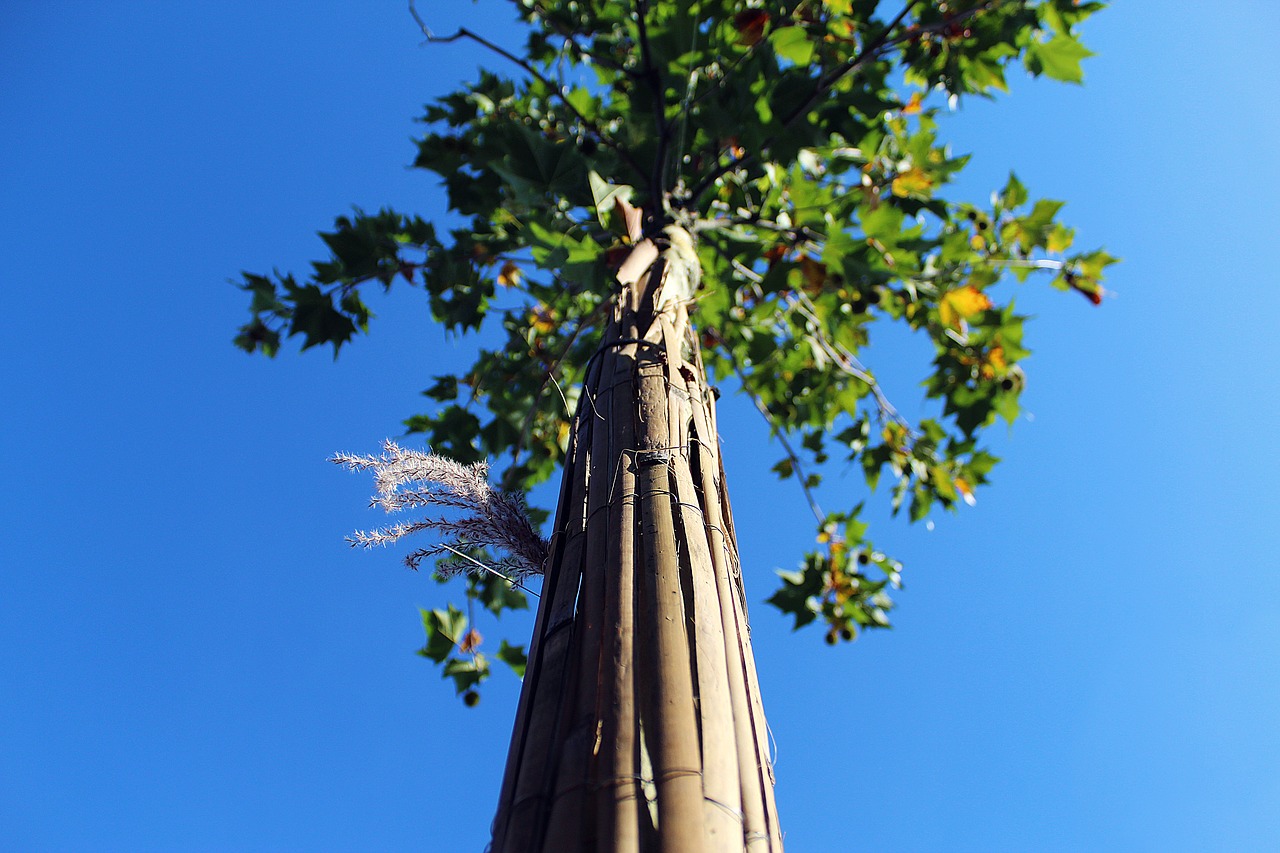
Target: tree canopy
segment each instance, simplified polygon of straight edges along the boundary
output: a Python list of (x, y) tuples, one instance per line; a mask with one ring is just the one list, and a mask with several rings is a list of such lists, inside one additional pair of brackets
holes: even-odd
[[(619, 268), (638, 240), (675, 226), (692, 236), (702, 279), (692, 314), (711, 381), (748, 393), (779, 441), (778, 477), (796, 482), (815, 513), (815, 541), (769, 600), (801, 626), (821, 620), (828, 642), (852, 639), (860, 628), (886, 627), (902, 566), (869, 539), (862, 504), (822, 482), (828, 459), (847, 459), (911, 521), (970, 502), (998, 460), (983, 445), (984, 429), (1019, 415), (1025, 320), (1003, 282), (1033, 279), (1100, 304), (1104, 269), (1116, 259), (1099, 249), (1077, 249), (1058, 200), (1038, 199), (1014, 174), (985, 201), (949, 197), (949, 188), (969, 158), (950, 149), (942, 133), (946, 113), (965, 99), (1003, 94), (1012, 71), (1078, 84), (1086, 50), (1077, 26), (1104, 4), (1071, 0), (955, 0), (885, 4), (872, 0), (633, 0), (503, 0), (526, 26), (521, 47), (500, 46), (476, 28), (437, 35), (419, 18), (429, 42), (474, 41), (492, 53), (492, 69), (426, 108), (415, 166), (440, 176), (455, 227), (391, 209), (340, 216), (322, 236), (330, 254), (306, 275), (244, 273), (252, 315), (235, 340), (243, 350), (275, 355), (286, 338), (299, 336), (303, 349), (328, 345), (337, 353), (372, 325), (367, 290), (421, 287), (436, 321), (459, 334), (495, 327), (494, 341), (465, 372), (429, 377), (427, 410), (404, 420), (437, 453), (463, 463), (495, 460), (501, 489), (521, 493), (552, 476), (565, 458), (572, 414), (588, 363), (609, 321)], [(902, 415), (863, 359), (879, 327), (902, 323), (933, 345), (923, 390), (937, 413), (913, 422)], [(428, 641), (422, 653), (441, 663), (467, 697), (490, 669), (473, 644), (461, 609), (424, 612)], [(526, 604), (523, 593), (503, 579), (484, 573), (468, 576), (466, 594), (495, 612)], [(520, 671), (524, 654), (506, 641), (496, 655)]]

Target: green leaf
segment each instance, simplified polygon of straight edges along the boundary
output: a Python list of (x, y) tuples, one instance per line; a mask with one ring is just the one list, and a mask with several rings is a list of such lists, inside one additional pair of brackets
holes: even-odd
[(806, 563), (802, 571), (792, 572), (780, 570), (777, 573), (784, 583), (767, 601), (783, 612), (793, 615), (795, 619), (793, 630), (797, 630), (815, 619), (818, 614), (818, 604), (815, 597), (821, 593), (823, 587), (822, 558), (816, 554), (809, 554), (806, 559)]
[(466, 630), (467, 617), (450, 603), (446, 610), (433, 609), (433, 610), (420, 609), (422, 623), (426, 637), (426, 643), (417, 653), (438, 663), (445, 662)]
[[(520, 610), (528, 608), (528, 600), (524, 592), (514, 587), (509, 581), (489, 573), (472, 577), (477, 596), (486, 609), (499, 617), (504, 610)], [(484, 562), (486, 558), (477, 558)]]
[(774, 29), (768, 38), (778, 56), (799, 66), (804, 66), (808, 65), (813, 55), (813, 45), (804, 29), (798, 25)]
[(593, 170), (588, 173), (589, 182), (597, 217), (602, 227), (609, 227), (604, 215), (615, 207), (619, 199), (631, 202), (634, 192), (633, 188), (626, 185), (617, 185), (606, 182), (598, 173)]
[(453, 375), (444, 375), (435, 377), (435, 382), (421, 393), (436, 401), (446, 402), (455, 399), (458, 394), (458, 378)]
[(453, 679), (457, 694), (461, 694), (486, 679), (490, 673), (490, 668), (484, 654), (475, 654), (468, 658), (450, 658), (445, 664), (442, 675)]
[(341, 345), (350, 340), (358, 330), (351, 318), (339, 312), (334, 306), (332, 297), (313, 284), (298, 287), (291, 295), (295, 303), (292, 323), (289, 329), (289, 336), (300, 334), (304, 335), (303, 350), (326, 343), (332, 343), (336, 357)]
[(496, 658), (507, 664), (515, 673), (519, 677), (523, 678), (527, 667), (527, 656), (523, 646), (516, 646), (508, 644), (506, 640), (502, 640)]
[(1026, 203), (1029, 197), (1026, 188), (1013, 172), (1010, 172), (1009, 179), (1001, 194), (1001, 205), (1008, 210), (1016, 209)]
[(1046, 42), (1034, 42), (1028, 46), (1025, 61), (1026, 66), (1031, 73), (1038, 76), (1042, 74), (1052, 79), (1068, 82), (1079, 83), (1083, 82), (1082, 59), (1095, 55), (1073, 37), (1059, 33)]

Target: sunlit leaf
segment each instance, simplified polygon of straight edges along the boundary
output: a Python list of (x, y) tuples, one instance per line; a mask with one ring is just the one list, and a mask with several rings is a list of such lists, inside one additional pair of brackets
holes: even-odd
[(939, 318), (944, 325), (958, 330), (962, 322), (991, 307), (992, 303), (989, 297), (972, 286), (965, 286), (946, 292), (940, 300), (938, 308)]

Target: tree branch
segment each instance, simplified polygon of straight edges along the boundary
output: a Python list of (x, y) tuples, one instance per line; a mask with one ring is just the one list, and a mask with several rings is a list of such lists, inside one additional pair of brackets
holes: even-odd
[(786, 433), (770, 413), (767, 406), (759, 396), (750, 390), (746, 375), (735, 362), (734, 370), (743, 389), (752, 400), (757, 409), (769, 424), (772, 432), (777, 438), (792, 466), (803, 493), (810, 508), (819, 523), (826, 521), (826, 515), (817, 502), (809, 483), (800, 460), (787, 438)]
[[(782, 128), (787, 128), (797, 119), (808, 112), (838, 81), (872, 60), (879, 59), (880, 51), (919, 37), (921, 33), (938, 31), (957, 22), (969, 19), (1007, 0), (988, 0), (973, 8), (949, 16), (937, 24), (910, 32), (892, 39), (888, 38), (891, 32), (899, 26), (919, 0), (910, 0), (907, 4), (876, 38), (853, 57), (820, 79), (812, 94), (782, 120)], [(759, 159), (755, 152), (748, 152), (746, 156), (735, 161), (720, 164), (691, 190), (683, 207), (685, 211), (721, 177), (733, 169)], [(776, 140), (770, 137), (760, 147), (759, 151), (767, 151)]]
[[(888, 41), (887, 37), (902, 21), (919, 0), (910, 0), (876, 39), (832, 72), (820, 78), (811, 96), (782, 120), (782, 126), (785, 130), (800, 116), (808, 112), (816, 101), (829, 91), (835, 83), (870, 60), (877, 57), (879, 51), (889, 45), (897, 43)], [(748, 152), (744, 157), (734, 161), (720, 164), (690, 191), (686, 204), (686, 210), (721, 177), (735, 168), (759, 159), (757, 152)], [(770, 137), (761, 144), (759, 151), (767, 151), (776, 140)]]
[(846, 347), (828, 340), (821, 328), (821, 324), (813, 305), (804, 294), (796, 292), (787, 306), (800, 312), (811, 324), (814, 331), (811, 339), (818, 344), (823, 351), (840, 370), (866, 384), (875, 400), (881, 415), (900, 424), (907, 429), (909, 433), (914, 433), (909, 424), (898, 412), (888, 399), (874, 377)]
[(638, 39), (642, 60), (641, 77), (649, 87), (652, 95), (657, 146), (652, 167), (650, 197), (653, 208), (651, 214), (656, 225), (662, 218), (666, 188), (666, 159), (670, 141), (670, 127), (665, 118), (665, 88), (661, 73), (654, 64), (652, 50), (648, 36), (646, 17), (648, 6), (647, 0), (634, 0), (633, 7), (637, 20)]
[(643, 175), (640, 165), (625, 148), (584, 115), (568, 100), (563, 90), (535, 68), (530, 63), (465, 27), (459, 27), (457, 31), (448, 36), (437, 36), (426, 24), (416, 9), (415, 0), (409, 0), (409, 10), (429, 43), (449, 43), (465, 38), (473, 41), (515, 64), (553, 93), (559, 102), (569, 110), (581, 125), (604, 145), (617, 153), (637, 174)]
[[(522, 424), (520, 434), (511, 451), (512, 465), (516, 464), (531, 431), (534, 418), (538, 409), (538, 403), (549, 383), (555, 381), (554, 376), (578, 337), (609, 305), (609, 301), (602, 301), (594, 311), (579, 322), (547, 370), (546, 375), (533, 399), (533, 403)], [(572, 417), (573, 413), (569, 411), (569, 416)]]

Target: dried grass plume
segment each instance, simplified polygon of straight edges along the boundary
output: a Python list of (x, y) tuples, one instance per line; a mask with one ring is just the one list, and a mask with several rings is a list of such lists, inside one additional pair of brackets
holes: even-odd
[[(430, 530), (442, 535), (445, 542), (415, 550), (405, 558), (405, 564), (416, 571), (424, 559), (479, 547), (493, 548), (503, 554), (491, 568), (513, 579), (542, 572), (549, 544), (538, 534), (529, 518), (523, 497), (497, 491), (488, 482), (488, 464), (482, 461), (468, 466), (434, 453), (405, 449), (387, 439), (380, 457), (337, 454), (329, 460), (353, 471), (373, 471), (377, 492), (369, 505), (381, 507), (389, 513), (421, 507), (459, 510), (461, 515), (452, 519), (432, 514), (418, 521), (404, 522), (369, 531), (356, 531), (346, 539), (354, 546), (369, 548), (388, 545), (410, 534)], [(448, 575), (473, 568), (458, 559), (441, 561), (440, 570)]]

